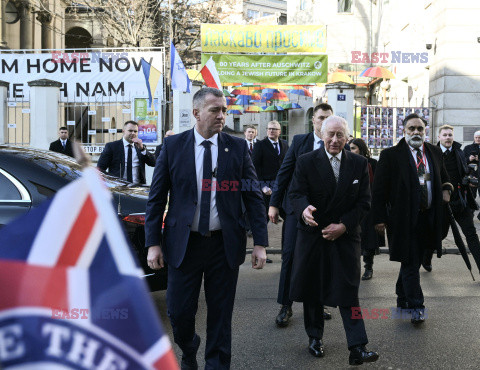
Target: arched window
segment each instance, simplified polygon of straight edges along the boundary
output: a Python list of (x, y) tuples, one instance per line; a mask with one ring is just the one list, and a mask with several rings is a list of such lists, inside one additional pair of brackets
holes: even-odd
[(79, 27), (75, 27), (66, 32), (65, 39), (65, 47), (68, 49), (76, 49), (80, 50), (89, 49), (92, 47), (93, 39), (91, 35), (88, 31), (83, 28)]

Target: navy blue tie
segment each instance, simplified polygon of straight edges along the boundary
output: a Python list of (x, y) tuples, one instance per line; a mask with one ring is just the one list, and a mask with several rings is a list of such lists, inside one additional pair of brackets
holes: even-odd
[[(202, 191), (201, 197), (200, 210), (200, 214), (198, 231), (201, 235), (205, 235), (209, 232), (210, 210), (211, 191)], [(201, 145), (203, 145), (205, 149), (204, 151), (203, 166), (203, 181), (212, 179), (212, 167), (211, 142), (207, 140), (204, 140)]]

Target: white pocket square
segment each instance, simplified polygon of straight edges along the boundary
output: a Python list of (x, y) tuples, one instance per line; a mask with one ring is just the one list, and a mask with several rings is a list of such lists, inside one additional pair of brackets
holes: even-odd
[(358, 179), (355, 179), (353, 182), (353, 184), (357, 184), (359, 182)]

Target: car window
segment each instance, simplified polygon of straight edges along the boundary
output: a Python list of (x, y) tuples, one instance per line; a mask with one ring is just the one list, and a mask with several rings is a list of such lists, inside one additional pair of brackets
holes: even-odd
[(20, 193), (13, 183), (1, 173), (0, 174), (0, 201), (3, 200), (21, 200), (22, 198)]

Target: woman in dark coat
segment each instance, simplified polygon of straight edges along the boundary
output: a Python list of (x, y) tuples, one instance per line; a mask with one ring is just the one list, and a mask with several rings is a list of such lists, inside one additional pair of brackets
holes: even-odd
[[(365, 271), (362, 276), (362, 280), (368, 280), (372, 278), (373, 272), (373, 265), (374, 255), (379, 253), (379, 248), (382, 244), (381, 241), (385, 239), (375, 231), (372, 211), (370, 211), (361, 223), (361, 247)], [(371, 158), (369, 150), (366, 144), (362, 139), (357, 138), (350, 141), (349, 145), (350, 145), (351, 152), (366, 157), (368, 161), (370, 180), (370, 187), (372, 186), (377, 160)]]

